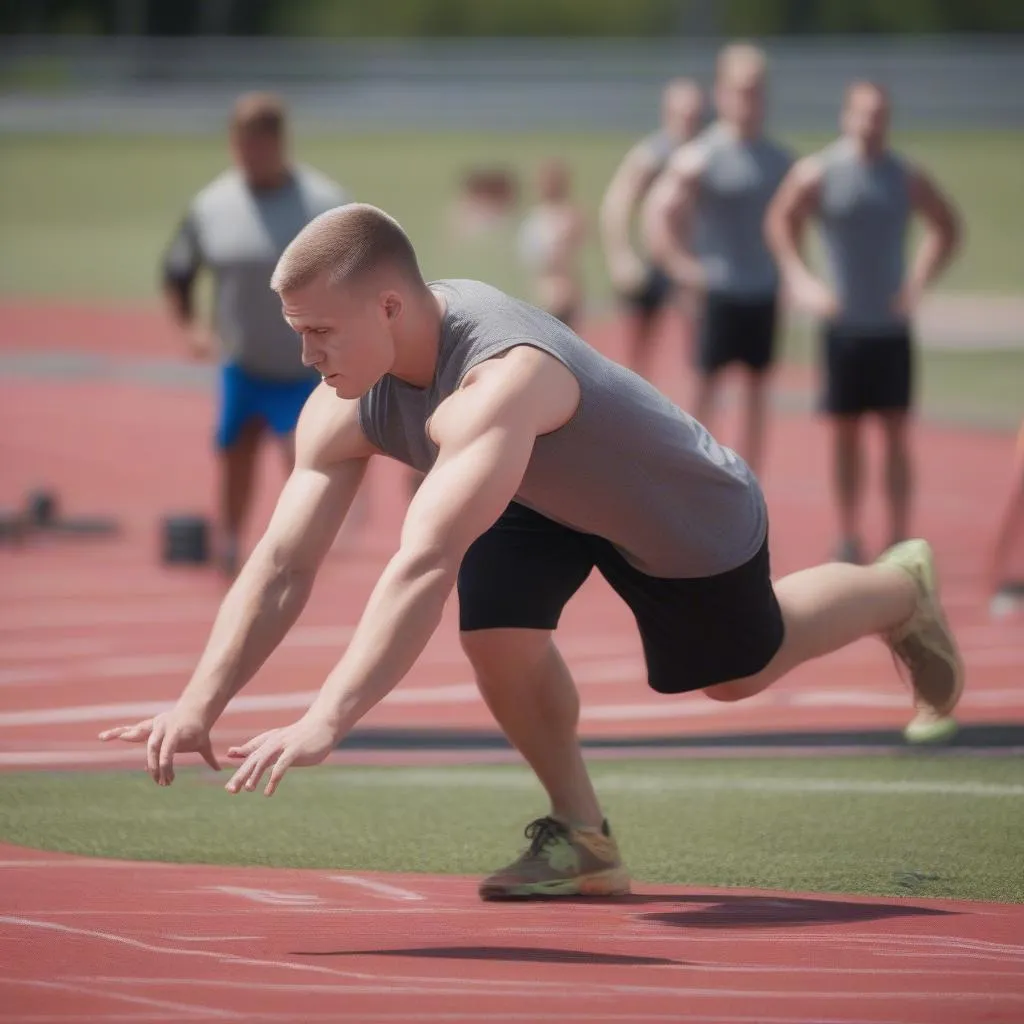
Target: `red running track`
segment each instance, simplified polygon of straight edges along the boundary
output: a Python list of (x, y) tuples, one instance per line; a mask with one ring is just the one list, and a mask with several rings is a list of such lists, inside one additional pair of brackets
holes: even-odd
[(218, 1021), (329, 1022), (498, 1021), (741, 1024), (1018, 1024), (1024, 1017), (1024, 907), (984, 903), (803, 895), (643, 885), (630, 897), (604, 902), (481, 904), (471, 878), (191, 866), (88, 860), (0, 846), (0, 950), (0, 1020), (28, 1024), (93, 1024)]

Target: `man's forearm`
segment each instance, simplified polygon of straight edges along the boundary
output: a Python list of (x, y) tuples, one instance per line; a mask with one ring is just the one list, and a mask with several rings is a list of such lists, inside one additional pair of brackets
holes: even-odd
[(399, 551), (384, 570), (368, 602), (362, 618), (344, 656), (325, 682), (311, 710), (324, 714), (340, 738), (395, 687), (412, 667), (440, 623), (445, 604), (454, 586), (458, 565), (426, 562)]
[(312, 587), (313, 575), (275, 568), (257, 553), (249, 560), (226, 597), (215, 620), (207, 646), (190, 680), (179, 700), (179, 704), (197, 709), (212, 726), (233, 696), (246, 685), (281, 642), (304, 608)]

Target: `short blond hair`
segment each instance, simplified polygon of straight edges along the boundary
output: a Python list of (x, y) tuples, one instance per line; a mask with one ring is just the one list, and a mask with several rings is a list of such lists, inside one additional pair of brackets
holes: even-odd
[(385, 266), (392, 267), (414, 281), (422, 280), (413, 246), (398, 222), (382, 210), (368, 204), (353, 203), (331, 209), (313, 219), (304, 227), (283, 252), (272, 275), (270, 286), (277, 293), (303, 288), (325, 274), (330, 285), (339, 284)]
[(286, 106), (279, 95), (269, 92), (249, 92), (238, 97), (233, 106), (230, 119), (231, 130), (245, 132), (254, 131), (280, 135), (285, 131), (287, 116)]
[(761, 77), (766, 76), (768, 65), (767, 57), (763, 49), (748, 42), (737, 42), (726, 45), (719, 53), (716, 62), (716, 77), (720, 80), (728, 77), (733, 74), (746, 72)]

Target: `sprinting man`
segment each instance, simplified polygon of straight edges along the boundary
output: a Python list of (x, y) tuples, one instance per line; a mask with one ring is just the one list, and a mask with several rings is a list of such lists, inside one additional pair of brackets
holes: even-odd
[[(286, 111), (279, 97), (256, 92), (239, 97), (231, 114), (229, 139), (234, 168), (221, 174), (192, 200), (162, 261), (165, 300), (171, 316), (184, 332), (189, 350), (198, 358), (220, 361), (219, 398), (220, 406), (216, 437), (220, 469), (218, 562), (229, 578), (236, 572), (240, 557), (240, 536), (250, 511), (258, 451), (267, 427), (278, 437), (288, 472), (294, 460), (294, 430), (300, 410), (320, 378), (300, 360), (268, 282), (278, 258), (297, 232), (316, 216), (347, 201), (343, 189), (314, 170), (290, 163), (287, 142)], [(212, 330), (196, 320), (192, 287), (202, 267), (212, 272), (215, 294)]]
[(538, 202), (528, 210), (520, 227), (517, 241), (521, 259), (533, 272), (538, 305), (572, 328), (578, 328), (584, 297), (580, 255), (587, 228), (585, 214), (571, 196), (571, 175), (568, 167), (562, 160), (545, 161), (539, 168), (537, 179)]
[(608, 185), (600, 209), (601, 240), (609, 276), (626, 312), (628, 366), (641, 375), (650, 378), (652, 357), (651, 346), (657, 314), (666, 306), (673, 294), (672, 282), (664, 272), (637, 254), (631, 237), (634, 218), (650, 188), (676, 149), (696, 136), (703, 124), (705, 101), (701, 86), (690, 78), (677, 78), (668, 82), (662, 93), (661, 127), (641, 140), (627, 152)]
[(930, 549), (923, 540), (905, 543), (869, 567), (830, 563), (771, 582), (767, 512), (760, 487), (746, 464), (644, 379), (601, 355), (550, 315), (478, 281), (423, 281), (411, 242), (395, 221), (374, 207), (355, 203), (313, 221), (286, 250), (272, 279), (288, 322), (302, 338), (303, 360), (323, 377), (299, 424), (296, 465), (266, 532), (224, 600), (205, 651), (174, 709), (148, 720), (107, 730), (101, 738), (145, 743), (148, 770), (159, 785), (172, 783), (176, 753), (196, 750), (216, 767), (209, 729), (284, 637), (306, 604), (320, 562), (373, 456), (382, 453), (422, 470), (426, 475), (408, 509), (398, 550), (383, 570), (346, 651), (303, 718), (227, 751), (240, 765), (226, 786), (229, 792), (253, 791), (269, 773), (265, 793), (273, 794), (288, 769), (322, 762), (360, 719), (403, 680), (437, 628), (450, 593), (458, 586), (462, 642), (489, 710), (548, 791), (552, 810), (528, 826), (529, 849), (480, 885), (483, 898), (624, 893), (630, 882), (587, 772), (577, 734), (579, 696), (553, 638), (564, 606), (596, 566), (633, 611), (642, 637), (650, 686), (667, 695), (702, 689), (714, 700), (733, 701), (756, 695), (794, 667), (869, 635), (880, 635), (910, 669), (916, 701), (937, 715), (948, 715), (961, 695), (962, 663), (940, 607)]
[(761, 466), (765, 441), (767, 378), (774, 359), (777, 318), (778, 270), (764, 239), (764, 218), (769, 202), (794, 160), (789, 150), (763, 135), (767, 65), (763, 51), (745, 44), (733, 44), (721, 51), (716, 68), (715, 97), (718, 120), (674, 155), (648, 199), (644, 213), (645, 232), (652, 255), (675, 282), (703, 296), (696, 356), (698, 381), (693, 413), (700, 422), (711, 423), (722, 371), (733, 364), (743, 369), (743, 427), (737, 450), (756, 472)]
[[(908, 444), (908, 418), (912, 403), (912, 353), (911, 319), (929, 283), (941, 272), (955, 251), (960, 233), (954, 207), (927, 174), (888, 147), (890, 104), (884, 89), (871, 82), (856, 82), (848, 88), (842, 115), (842, 137), (825, 149), (798, 162), (775, 197), (768, 219), (767, 232), (788, 289), (797, 303), (823, 321), (824, 410), (832, 423), (835, 497), (838, 510), (839, 538), (834, 557), (853, 563), (865, 560), (860, 517), (865, 487), (862, 448), (863, 423), (868, 414), (878, 415), (885, 438), (885, 481), (891, 544), (908, 537), (913, 475)], [(801, 256), (801, 239), (807, 221), (819, 221), (831, 284), (817, 277)], [(916, 213), (924, 220), (925, 234), (908, 274), (904, 257), (910, 219)]]

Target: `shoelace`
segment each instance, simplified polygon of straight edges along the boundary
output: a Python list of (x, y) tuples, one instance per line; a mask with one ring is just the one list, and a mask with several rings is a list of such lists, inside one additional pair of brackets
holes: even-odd
[(542, 817), (528, 824), (523, 832), (530, 843), (528, 856), (535, 857), (542, 853), (548, 845), (567, 835), (568, 831), (562, 823), (550, 817)]

